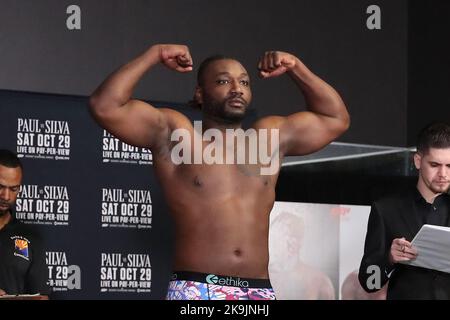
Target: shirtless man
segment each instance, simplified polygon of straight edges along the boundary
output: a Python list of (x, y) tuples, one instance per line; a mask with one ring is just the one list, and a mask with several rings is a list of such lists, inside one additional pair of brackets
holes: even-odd
[[(144, 102), (131, 98), (134, 88), (143, 75), (160, 62), (170, 69), (183, 73), (193, 71), (193, 63), (188, 47), (183, 45), (159, 44), (153, 46), (109, 76), (90, 97), (90, 109), (95, 119), (101, 126), (126, 143), (150, 149), (153, 154), (154, 168), (175, 221), (176, 235), (176, 248), (174, 266), (174, 276), (169, 286), (168, 299), (275, 299), (268, 277), (268, 240), (269, 214), (275, 201), (275, 188), (282, 157), (290, 155), (304, 155), (321, 149), (348, 129), (349, 117), (344, 102), (334, 89), (314, 74), (296, 57), (288, 53), (277, 51), (265, 52), (258, 66), (261, 77), (266, 78), (275, 77), (287, 73), (305, 95), (308, 111), (295, 113), (287, 117), (271, 116), (260, 119), (251, 127), (257, 131), (270, 130), (271, 134), (266, 140), (257, 138), (260, 145), (278, 135), (277, 148), (270, 146), (272, 163), (278, 164), (276, 170), (270, 174), (259, 174), (263, 166), (260, 161), (255, 165), (246, 154), (246, 163), (180, 163), (176, 161), (174, 135), (187, 132), (192, 143), (192, 150), (184, 150), (182, 156), (195, 153), (195, 134), (203, 134), (209, 129), (217, 129), (225, 135), (227, 129), (239, 129), (252, 98), (249, 75), (244, 67), (236, 60), (222, 57), (207, 59), (200, 67), (194, 97), (203, 115), (202, 132), (196, 132), (192, 122), (183, 114), (168, 108), (156, 108)], [(233, 145), (230, 151), (228, 138), (223, 148), (215, 151), (235, 155), (240, 144)], [(205, 148), (217, 141), (204, 139), (200, 147)], [(244, 142), (244, 149), (250, 152), (249, 143)]]

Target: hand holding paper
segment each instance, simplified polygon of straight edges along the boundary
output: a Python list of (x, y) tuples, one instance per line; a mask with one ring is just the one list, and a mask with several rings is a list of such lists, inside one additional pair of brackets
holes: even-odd
[(400, 263), (436, 270), (444, 272), (450, 273), (450, 228), (446, 227), (424, 224), (412, 241), (412, 245), (417, 248), (417, 255), (416, 259), (408, 261), (400, 261)]
[(417, 249), (408, 241), (404, 238), (397, 238), (393, 240), (390, 251), (389, 259), (391, 264), (399, 263), (400, 262), (409, 261), (416, 258), (417, 256)]

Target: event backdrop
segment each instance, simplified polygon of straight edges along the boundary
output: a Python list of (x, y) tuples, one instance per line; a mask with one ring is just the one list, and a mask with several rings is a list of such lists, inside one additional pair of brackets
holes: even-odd
[[(87, 98), (81, 97), (49, 95), (0, 91), (1, 133), (1, 147), (15, 151), (24, 163), (24, 182), (17, 201), (17, 218), (36, 227), (42, 235), (46, 246), (46, 258), (49, 269), (49, 283), (53, 289), (53, 298), (102, 298), (158, 299), (164, 296), (171, 269), (170, 263), (173, 242), (170, 219), (152, 169), (152, 155), (149, 150), (133, 147), (123, 143), (98, 126), (89, 115)], [(193, 116), (193, 110), (183, 110), (188, 116)], [(181, 106), (172, 105), (180, 110)]]
[[(0, 148), (7, 148), (16, 152), (24, 164), (24, 181), (16, 204), (16, 217), (37, 229), (44, 240), (48, 270), (48, 282), (52, 289), (52, 299), (164, 299), (171, 271), (171, 261), (173, 249), (173, 232), (170, 217), (152, 168), (152, 153), (148, 150), (127, 145), (99, 127), (89, 114), (86, 97), (41, 94), (7, 91), (0, 91), (1, 137)], [(362, 251), (368, 211), (367, 207), (277, 202), (271, 217), (270, 239), (271, 271), (274, 286), (281, 299), (339, 299), (343, 276), (357, 268)], [(192, 120), (200, 118), (198, 112), (184, 106), (171, 103), (153, 102), (157, 106), (168, 105), (184, 113)], [(307, 288), (324, 288), (320, 293)], [(249, 122), (256, 116), (250, 113)]]

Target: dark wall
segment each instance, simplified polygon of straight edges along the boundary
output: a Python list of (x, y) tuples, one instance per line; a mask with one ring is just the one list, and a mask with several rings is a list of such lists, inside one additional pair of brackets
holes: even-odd
[[(297, 54), (311, 69), (335, 87), (344, 97), (352, 116), (352, 127), (340, 140), (350, 142), (402, 146), (406, 145), (407, 0), (379, 0), (374, 3), (381, 7), (382, 30), (368, 30), (366, 26), (366, 9), (374, 1), (362, 0), (316, 0), (242, 1), (238, 0), (220, 1), (106, 0), (87, 1), (49, 0), (32, 1), (0, 0), (0, 89), (83, 95), (89, 95), (110, 72), (154, 43), (183, 43), (190, 46), (195, 62), (199, 62), (209, 55), (218, 52), (238, 57), (251, 72), (255, 99), (253, 104), (261, 115), (277, 113), (282, 115), (301, 110), (304, 103), (297, 90), (287, 77), (262, 81), (256, 78), (257, 59), (267, 50), (283, 50)], [(136, 93), (137, 97), (153, 100), (184, 102), (191, 98), (195, 81), (194, 74), (180, 75), (158, 67), (139, 84)], [(66, 27), (66, 9), (71, 3), (81, 6), (81, 30), (70, 31)]]
[(408, 151), (387, 154), (383, 154), (337, 161), (328, 161), (316, 163), (311, 163), (294, 166), (286, 166), (281, 170), (276, 191), (276, 201), (284, 201), (314, 203), (322, 203), (367, 205), (384, 196), (394, 194), (410, 188), (414, 188), (417, 183), (417, 172), (413, 163), (413, 153)]
[(408, 32), (409, 46), (408, 81), (408, 145), (415, 145), (417, 134), (421, 128), (430, 122), (438, 120), (450, 122), (450, 97), (449, 93), (450, 85), (450, 48), (449, 44), (450, 24), (449, 16), (450, 10), (450, 2), (439, 0), (424, 1), (412, 0), (409, 4), (409, 28)]

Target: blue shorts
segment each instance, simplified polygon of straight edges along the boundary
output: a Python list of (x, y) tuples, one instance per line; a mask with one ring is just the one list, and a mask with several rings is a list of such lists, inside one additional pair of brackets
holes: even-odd
[(275, 300), (275, 293), (268, 279), (253, 279), (192, 272), (174, 272), (171, 280), (169, 284), (168, 292), (166, 298), (168, 300)]

